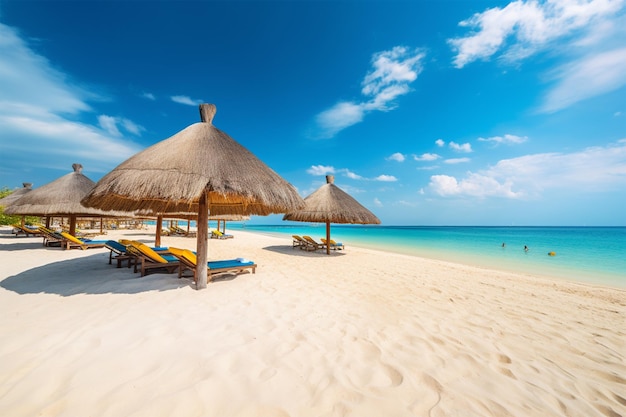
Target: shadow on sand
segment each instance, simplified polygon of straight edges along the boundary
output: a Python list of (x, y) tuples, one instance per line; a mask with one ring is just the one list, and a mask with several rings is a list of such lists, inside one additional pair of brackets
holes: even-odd
[(20, 236), (16, 237), (15, 235), (11, 234), (7, 230), (3, 230), (0, 234), (0, 250), (7, 251), (11, 251), (29, 249), (39, 248), (43, 247), (43, 238), (40, 236)]
[(178, 279), (178, 274), (153, 273), (141, 278), (139, 273), (133, 273), (132, 268), (117, 268), (113, 265), (108, 265), (108, 253), (98, 253), (89, 256), (56, 262), (27, 270), (16, 275), (10, 276), (0, 282), (0, 287), (21, 294), (38, 294), (43, 293), (67, 296), (82, 294), (134, 294), (151, 291), (166, 291), (191, 286), (193, 281), (189, 279)]
[(267, 250), (269, 251), (286, 255), (305, 257), (320, 257), (337, 256), (341, 256), (346, 255), (341, 251), (331, 250), (329, 255), (327, 255), (326, 250), (321, 250), (321, 249), (314, 251), (301, 250), (301, 249), (290, 246), (284, 245), (277, 246), (272, 246), (264, 247), (263, 250)]

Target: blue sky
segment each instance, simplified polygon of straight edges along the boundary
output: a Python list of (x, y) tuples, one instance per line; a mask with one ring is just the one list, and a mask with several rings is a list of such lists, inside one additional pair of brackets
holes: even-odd
[[(304, 198), (324, 183), (326, 174), (334, 174), (336, 184), (390, 225), (626, 225), (626, 0), (485, 1), (178, 1), (0, 1), (0, 187), (18, 188), (25, 181), (39, 187), (71, 171), (72, 162), (82, 163), (85, 175), (95, 181), (133, 154), (199, 121), (198, 103), (209, 102), (218, 106), (214, 124), (234, 138), (295, 186)], [(283, 216), (253, 218), (256, 223), (277, 223)]]

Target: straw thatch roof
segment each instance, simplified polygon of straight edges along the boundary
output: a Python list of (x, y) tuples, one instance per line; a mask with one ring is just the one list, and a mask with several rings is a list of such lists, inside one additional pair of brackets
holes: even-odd
[(175, 213), (198, 212), (199, 198), (206, 192), (211, 215), (232, 214), (252, 214), (267, 215), (273, 213), (283, 213), (303, 205), (302, 201), (294, 187), (283, 179), (246, 149), (212, 124), (215, 109), (214, 105), (201, 105), (202, 122), (193, 124), (171, 137), (148, 148), (125, 161), (101, 179), (83, 203), (88, 206), (109, 210), (113, 209), (129, 211), (144, 210), (160, 213)]
[(12, 204), (27, 193), (32, 191), (32, 183), (23, 183), (23, 187), (14, 191), (10, 194), (0, 199), (0, 206), (7, 207)]
[[(216, 109), (213, 104), (201, 104), (200, 109), (202, 122), (191, 125), (173, 136), (138, 153), (121, 164), (99, 181), (82, 203), (89, 207), (96, 207), (106, 210), (116, 210), (150, 212), (166, 217), (170, 213), (198, 213), (197, 254), (197, 265), (204, 265), (207, 261), (208, 215), (238, 214), (242, 215), (255, 214), (263, 215), (288, 212), (302, 207), (304, 203), (293, 186), (283, 179), (246, 149), (212, 124)], [(197, 289), (205, 288), (207, 283), (207, 268), (197, 268)]]
[(347, 224), (380, 224), (380, 220), (370, 211), (348, 194), (334, 184), (334, 178), (331, 176), (327, 176), (327, 183), (304, 199), (306, 205), (302, 209), (286, 214), (282, 220), (288, 220), (306, 222), (336, 223)]
[(241, 215), (237, 214), (224, 214), (220, 215), (211, 215), (207, 218), (210, 220), (235, 221), (245, 221), (250, 220), (250, 216)]
[[(287, 214), (282, 218), (285, 220), (326, 223), (326, 240), (330, 243), (330, 223), (358, 224), (380, 224), (380, 220), (372, 213), (353, 198), (334, 184), (334, 177), (330, 175), (326, 176), (327, 183), (304, 199), (305, 205), (302, 209)], [(326, 253), (330, 255), (330, 245), (326, 243)]]
[(91, 217), (112, 216), (112, 214), (97, 209), (84, 207), (80, 202), (89, 192), (95, 184), (91, 179), (82, 174), (82, 165), (78, 164), (72, 164), (73, 172), (67, 174), (52, 182), (26, 193), (6, 208), (5, 213), (12, 214), (39, 216), (50, 216), (77, 215), (81, 217)]

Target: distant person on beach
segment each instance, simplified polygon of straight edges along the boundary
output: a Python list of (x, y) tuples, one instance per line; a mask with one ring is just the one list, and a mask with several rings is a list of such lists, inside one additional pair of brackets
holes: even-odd
[(526, 244), (524, 247), (524, 251), (527, 252), (528, 252), (529, 249), (528, 248)]

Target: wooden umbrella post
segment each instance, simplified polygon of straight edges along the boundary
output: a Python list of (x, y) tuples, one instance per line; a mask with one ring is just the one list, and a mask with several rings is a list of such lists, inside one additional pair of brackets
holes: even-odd
[(328, 256), (330, 253), (330, 221), (327, 221), (326, 224), (326, 250)]
[(208, 194), (205, 189), (200, 197), (199, 202), (199, 206), (197, 230), (197, 255), (196, 274), (197, 280), (196, 285), (196, 289), (205, 289), (207, 286), (207, 282), (208, 242)]
[(70, 227), (69, 230), (69, 234), (73, 235), (74, 237), (76, 234), (76, 224), (77, 220), (76, 215), (70, 215), (69, 218)]
[(162, 226), (163, 219), (162, 215), (158, 215), (157, 218), (156, 228), (155, 239), (155, 244), (156, 248), (161, 246), (161, 242)]

